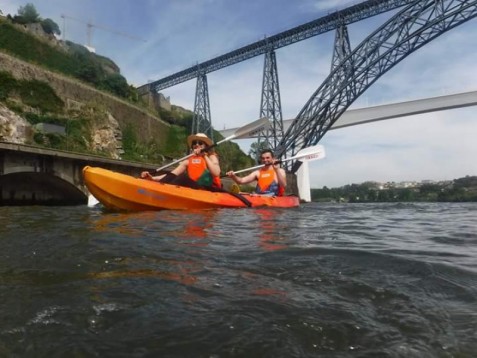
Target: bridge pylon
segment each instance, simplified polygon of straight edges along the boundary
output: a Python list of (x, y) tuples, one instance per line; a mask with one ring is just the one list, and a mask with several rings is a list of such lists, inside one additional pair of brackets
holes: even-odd
[(262, 88), (260, 111), (259, 118), (266, 117), (270, 119), (271, 123), (270, 127), (258, 135), (258, 148), (268, 148), (274, 150), (283, 136), (283, 120), (279, 84), (276, 56), (274, 50), (271, 50), (265, 53)]
[(195, 99), (194, 110), (194, 114), (192, 124), (191, 134), (198, 133), (200, 132), (205, 134), (214, 141), (211, 120), (210, 104), (207, 79), (205, 72), (199, 72), (197, 76), (196, 90)]
[(342, 76), (345, 78), (349, 78), (353, 75), (354, 69), (353, 63), (350, 59), (350, 54), (352, 53), (347, 26), (344, 23), (336, 28), (333, 54), (330, 73), (334, 71), (335, 69), (342, 72)]

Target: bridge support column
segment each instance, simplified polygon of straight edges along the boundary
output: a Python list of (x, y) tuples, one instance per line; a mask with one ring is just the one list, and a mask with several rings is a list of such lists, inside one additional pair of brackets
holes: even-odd
[[(271, 126), (258, 136), (258, 148), (268, 148), (274, 150), (283, 136), (283, 121), (280, 94), (279, 85), (277, 65), (275, 51), (272, 50), (265, 53), (264, 68), (263, 73), (261, 102), (260, 109), (260, 113), (259, 117), (268, 117), (271, 121)], [(259, 149), (257, 155), (258, 155), (260, 151)]]
[(201, 132), (206, 134), (210, 138), (214, 141), (211, 119), (209, 96), (208, 90), (207, 77), (205, 73), (199, 73), (197, 79), (195, 100), (194, 109), (194, 113), (192, 127), (192, 134)]
[(297, 179), (298, 195), (300, 199), (305, 202), (311, 202), (311, 192), (310, 183), (309, 166), (308, 162), (304, 161), (300, 166), (296, 173)]

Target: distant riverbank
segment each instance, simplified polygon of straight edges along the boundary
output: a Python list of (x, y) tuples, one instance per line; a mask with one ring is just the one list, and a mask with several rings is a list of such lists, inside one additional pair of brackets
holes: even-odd
[(327, 188), (326, 186), (321, 189), (311, 189), (311, 200), (317, 202), (477, 202), (477, 176), (468, 176), (450, 181), (433, 183), (421, 183), (406, 187), (399, 187), (390, 182), (385, 185), (375, 182), (367, 182), (360, 184), (352, 184), (337, 188)]

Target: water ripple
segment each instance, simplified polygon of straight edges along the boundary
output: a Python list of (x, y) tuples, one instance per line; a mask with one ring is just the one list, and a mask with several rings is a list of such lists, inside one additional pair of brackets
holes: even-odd
[(46, 208), (40, 207), (0, 208), (0, 297), (2, 304), (0, 311), (0, 356), (6, 356), (225, 357), (369, 357), (472, 357), (477, 350), (477, 259), (477, 204), (420, 203), (350, 204), (312, 204), (289, 210), (279, 209), (146, 212), (129, 214), (107, 213), (96, 207)]

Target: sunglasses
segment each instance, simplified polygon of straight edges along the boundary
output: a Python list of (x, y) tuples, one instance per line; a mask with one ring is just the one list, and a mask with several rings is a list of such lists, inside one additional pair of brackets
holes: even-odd
[(205, 145), (205, 142), (199, 140), (195, 140), (191, 142), (191, 146), (198, 145)]

